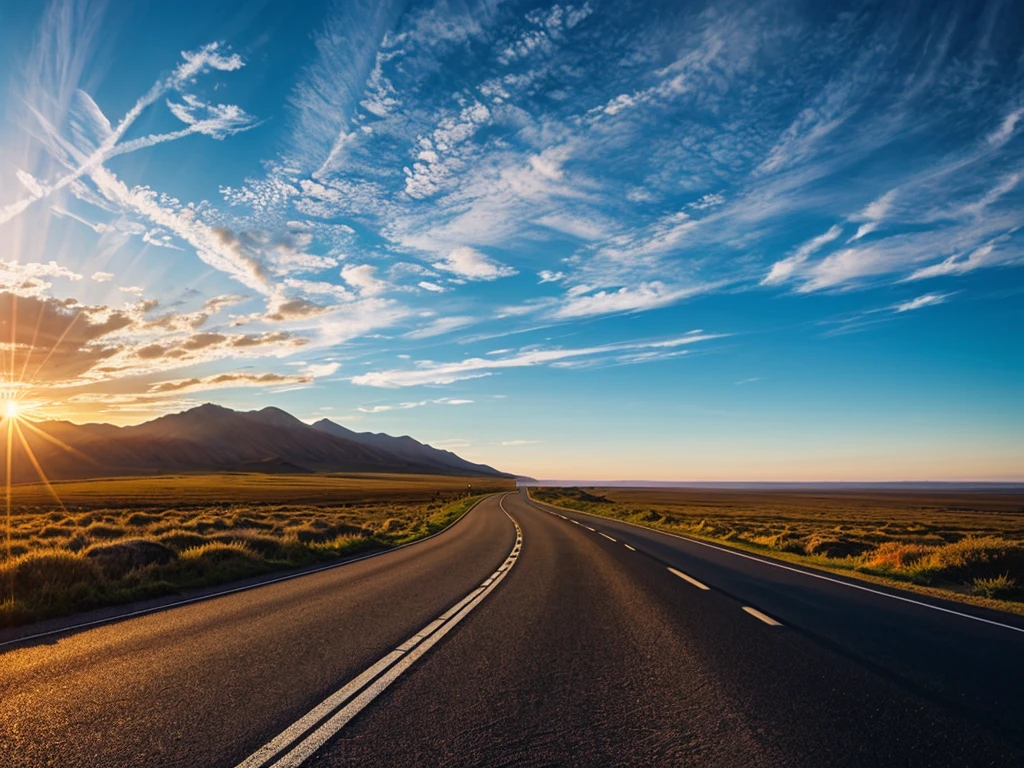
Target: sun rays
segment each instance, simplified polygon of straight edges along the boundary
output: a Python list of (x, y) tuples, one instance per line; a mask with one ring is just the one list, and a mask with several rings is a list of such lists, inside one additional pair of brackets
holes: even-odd
[[(49, 434), (31, 417), (40, 404), (29, 399), (33, 382), (50, 359), (56, 349), (65, 339), (78, 317), (73, 315), (56, 342), (47, 350), (37, 348), (39, 325), (37, 321), (31, 340), (26, 344), (19, 342), (17, 328), (18, 295), (11, 293), (10, 331), (9, 342), (0, 345), (3, 349), (2, 361), (3, 383), (0, 389), (0, 430), (4, 431), (5, 455), (6, 558), (11, 559), (12, 494), (15, 465), (14, 458), (15, 446), (19, 447), (42, 483), (62, 510), (66, 509), (29, 442), (25, 430), (70, 453), (79, 453), (59, 439)], [(26, 375), (33, 356), (43, 352), (47, 353), (28, 379)]]

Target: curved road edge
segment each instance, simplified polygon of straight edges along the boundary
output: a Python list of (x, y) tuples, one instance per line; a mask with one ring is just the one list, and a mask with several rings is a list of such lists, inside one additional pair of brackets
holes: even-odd
[[(883, 585), (868, 581), (860, 582), (853, 576), (845, 576), (803, 565), (776, 560), (768, 556), (757, 555), (722, 544), (650, 527), (633, 522), (554, 505), (533, 498), (528, 488), (524, 488), (527, 502), (539, 509), (559, 516), (563, 513), (585, 515), (605, 523), (632, 527), (648, 533), (670, 537), (775, 568), (890, 599), (1024, 634), (1024, 619), (1016, 614), (988, 609), (899, 589), (895, 586)], [(965, 608), (989, 614), (990, 618), (974, 614)]]
[(0, 654), (13, 647), (60, 635), (66, 635), (93, 628), (243, 592), (308, 576), (395, 552), (426, 542), (451, 530), (483, 502), (490, 498), (507, 495), (508, 491), (481, 496), (457, 518), (440, 530), (410, 542), (378, 551), (341, 558), (327, 564), (310, 566), (278, 575), (272, 573), (235, 582), (201, 589), (198, 593), (183, 598), (181, 593), (117, 606), (108, 606), (85, 612), (49, 619), (31, 624), (0, 630)]

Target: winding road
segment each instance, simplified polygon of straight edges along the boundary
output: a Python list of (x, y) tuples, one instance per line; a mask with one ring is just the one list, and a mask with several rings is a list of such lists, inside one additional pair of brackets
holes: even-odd
[(7, 766), (431, 766), (651, 765), (664, 766), (1024, 766), (1024, 620), (837, 578), (623, 523), (547, 507), (514, 493), (487, 498), (447, 531), (411, 546), (293, 578), (106, 623), (0, 645), (0, 764)]

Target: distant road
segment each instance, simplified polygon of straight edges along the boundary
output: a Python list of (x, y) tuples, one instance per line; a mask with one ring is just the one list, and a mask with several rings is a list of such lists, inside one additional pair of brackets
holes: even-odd
[(319, 573), (18, 647), (0, 648), (0, 755), (5, 766), (107, 766), (461, 765), (926, 766), (1024, 766), (1024, 620), (877, 590), (609, 520), (547, 509), (511, 494), (486, 500), (449, 531), (417, 545)]

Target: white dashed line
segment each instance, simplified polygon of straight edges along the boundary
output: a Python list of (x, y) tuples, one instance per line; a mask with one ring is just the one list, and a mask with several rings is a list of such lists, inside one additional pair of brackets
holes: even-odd
[(584, 527), (588, 530), (592, 532), (596, 532), (596, 529), (593, 528), (589, 526), (582, 526)]
[(781, 623), (761, 612), (749, 606), (743, 606), (742, 610), (753, 616), (766, 624), (773, 626), (782, 626)]
[(633, 547), (628, 544), (624, 544), (625, 547), (631, 551), (632, 551), (636, 552), (637, 550)]
[(610, 536), (606, 534), (602, 533), (598, 534), (609, 540), (613, 542), (616, 542), (617, 540)]
[[(637, 528), (646, 532), (680, 539), (691, 544), (715, 550), (733, 556), (753, 561), (763, 565), (795, 573), (807, 577), (872, 594), (885, 598), (915, 605), (927, 609), (994, 626), (1019, 633), (1024, 633), (1024, 628), (940, 606), (931, 604), (905, 596), (889, 593), (860, 584), (849, 582), (823, 574), (797, 568), (686, 536), (665, 531), (660, 531), (624, 520), (616, 520), (615, 522)], [(535, 500), (527, 494), (527, 498), (533, 505), (550, 506)], [(579, 512), (594, 517), (601, 517), (588, 512)]]
[(709, 587), (699, 581), (680, 571), (674, 568), (669, 567), (668, 570), (675, 575), (696, 587), (702, 590), (709, 590)]

